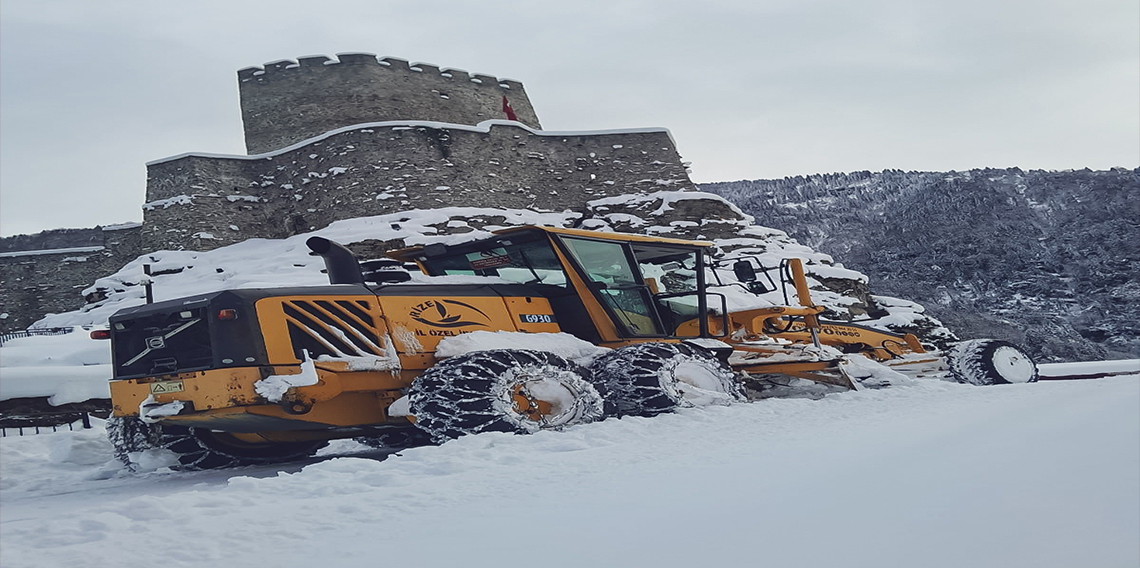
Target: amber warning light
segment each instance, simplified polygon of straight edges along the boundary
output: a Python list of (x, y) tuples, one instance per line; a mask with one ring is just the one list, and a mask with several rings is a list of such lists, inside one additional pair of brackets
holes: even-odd
[(222, 320), (234, 320), (238, 318), (238, 311), (235, 309), (222, 309), (217, 312), (217, 319)]

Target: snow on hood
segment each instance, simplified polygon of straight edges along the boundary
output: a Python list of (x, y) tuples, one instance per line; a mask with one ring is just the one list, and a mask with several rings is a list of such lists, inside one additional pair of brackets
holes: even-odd
[(535, 333), (476, 331), (442, 339), (436, 350), (436, 356), (442, 358), (452, 357), (471, 352), (506, 348), (550, 352), (587, 367), (593, 359), (611, 350), (592, 344), (567, 333)]

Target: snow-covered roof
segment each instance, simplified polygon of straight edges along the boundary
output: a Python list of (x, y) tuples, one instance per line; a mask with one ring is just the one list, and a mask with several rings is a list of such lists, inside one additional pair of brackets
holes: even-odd
[(487, 133), (495, 126), (503, 126), (517, 128), (538, 136), (560, 137), (575, 136), (593, 136), (650, 133), (665, 133), (675, 145), (671, 132), (666, 128), (657, 127), (601, 130), (569, 131), (552, 131), (538, 130), (515, 121), (496, 119), (483, 121), (476, 126), (432, 121), (387, 121), (357, 124), (339, 128), (311, 138), (306, 139), (280, 149), (265, 153), (250, 155), (236, 155), (190, 152), (151, 161), (145, 165), (150, 166), (189, 157), (230, 159), (239, 160), (258, 160), (272, 158), (304, 147), (342, 133), (358, 130), (384, 128), (413, 128), (417, 127)]
[(16, 251), (0, 253), (0, 257), (14, 257), (61, 254), (89, 253), (102, 251), (106, 248), (100, 245), (98, 246), (76, 247), (67, 248), (34, 250), (26, 251)]

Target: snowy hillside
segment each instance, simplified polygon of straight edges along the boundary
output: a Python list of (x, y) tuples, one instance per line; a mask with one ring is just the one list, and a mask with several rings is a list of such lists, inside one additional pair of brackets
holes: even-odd
[(528, 436), (489, 433), (389, 456), (343, 440), (308, 462), (222, 471), (176, 472), (162, 467), (130, 474), (115, 461), (101, 429), (0, 439), (0, 557), (5, 568), (250, 566), (355, 568), (388, 565), (496, 567), (523, 561), (549, 567), (831, 566), (858, 567), (1136, 567), (1140, 558), (1140, 375), (978, 388), (935, 380), (890, 389), (833, 394), (821, 400), (777, 400), (695, 409), (649, 419), (623, 418)]
[[(155, 301), (226, 289), (325, 284), (322, 259), (310, 255), (304, 241), (315, 234), (348, 245), (363, 259), (381, 257), (386, 250), (439, 242), (450, 243), (483, 237), (500, 228), (524, 225), (573, 226), (594, 230), (612, 230), (679, 238), (711, 239), (727, 257), (750, 255), (772, 268), (785, 258), (802, 257), (813, 288), (813, 301), (832, 309), (833, 317), (848, 318), (874, 301), (879, 324), (918, 328), (935, 337), (950, 336), (940, 323), (924, 316), (922, 306), (892, 298), (871, 299), (849, 291), (866, 286), (867, 276), (834, 263), (831, 257), (796, 242), (781, 231), (752, 225), (752, 219), (718, 196), (692, 191), (675, 191), (597, 200), (589, 203), (590, 217), (577, 212), (541, 213), (525, 210), (482, 208), (448, 208), (412, 211), (336, 222), (326, 228), (280, 240), (254, 239), (209, 251), (159, 251), (144, 255), (83, 291), (84, 296), (102, 298), (78, 311), (47, 316), (34, 327), (59, 327), (102, 325), (118, 309), (142, 303), (145, 296), (143, 265), (150, 264)], [(740, 292), (738, 287), (727, 286), (717, 290), (728, 295), (731, 309), (778, 304), (784, 302), (781, 292), (771, 293), (758, 300)], [(691, 216), (694, 221), (675, 221), (673, 210), (694, 207), (715, 208), (727, 218)], [(725, 283), (736, 281), (730, 269), (719, 271)], [(877, 325), (869, 319), (864, 325)]]
[(700, 188), (728, 198), (766, 225), (786, 231), (795, 239), (869, 275), (874, 291), (919, 302), (962, 338), (995, 337), (1012, 341), (1042, 360), (1083, 360), (1140, 356), (1140, 249), (1140, 170), (1046, 172), (1012, 169), (941, 173), (885, 171), (704, 184)]

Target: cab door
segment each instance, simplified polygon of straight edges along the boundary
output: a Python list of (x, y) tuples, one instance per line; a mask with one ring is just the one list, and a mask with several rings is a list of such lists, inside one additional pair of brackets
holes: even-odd
[(652, 296), (653, 292), (640, 272), (628, 243), (564, 236), (561, 240), (577, 265), (584, 280), (596, 298), (601, 302), (607, 313), (625, 337), (663, 337), (667, 335)]

